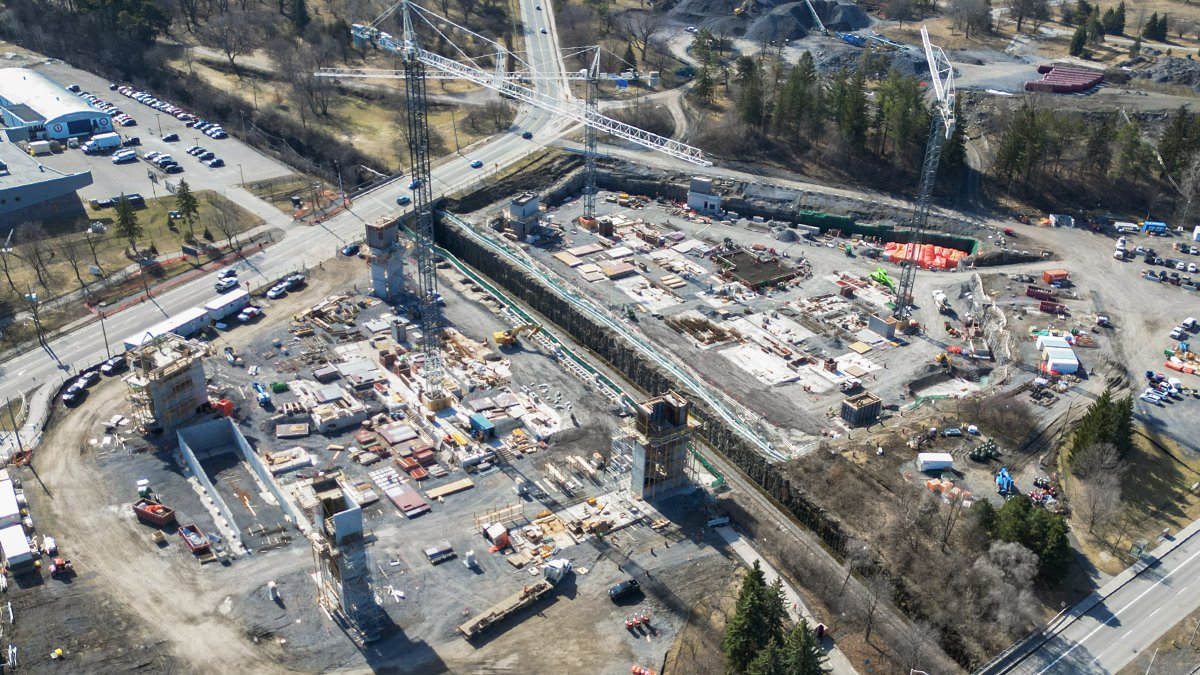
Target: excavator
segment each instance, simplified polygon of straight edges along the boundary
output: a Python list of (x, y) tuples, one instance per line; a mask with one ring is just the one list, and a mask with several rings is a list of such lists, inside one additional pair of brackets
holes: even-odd
[(531, 335), (535, 334), (543, 328), (540, 325), (531, 323), (518, 326), (508, 331), (496, 331), (493, 335), (493, 340), (497, 346), (507, 344), (515, 344), (520, 333), (529, 331)]
[(734, 8), (733, 12), (735, 16), (740, 16), (746, 13), (754, 4), (754, 0), (744, 0), (739, 7)]

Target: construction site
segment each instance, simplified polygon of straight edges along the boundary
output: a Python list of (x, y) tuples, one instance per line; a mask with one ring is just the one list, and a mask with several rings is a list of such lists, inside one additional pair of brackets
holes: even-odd
[[(403, 59), (412, 181), (394, 214), (360, 222), (361, 233), (293, 282), (238, 294), (237, 320), (196, 310), (196, 329), (137, 333), (126, 342), (127, 373), (90, 379), (82, 403), (55, 404), (37, 451), (18, 454), (0, 482), (7, 612), (0, 611), (8, 666), (40, 672), (407, 672), (723, 672), (722, 633), (740, 575), (752, 563), (782, 579), (792, 619), (820, 626), (821, 650), (837, 674), (971, 671), (1107, 580), (1110, 574), (1077, 562), (1056, 586), (981, 584), (965, 577), (993, 542), (960, 517), (981, 502), (999, 509), (1018, 495), (1055, 514), (1069, 513), (1058, 453), (1074, 424), (1105, 390), (1137, 395), (1143, 371), (1151, 386), (1135, 402), (1135, 414), (1157, 443), (1185, 445), (1196, 430), (1195, 298), (1173, 298), (1170, 317), (1139, 311), (1198, 285), (1133, 281), (1100, 231), (984, 220), (932, 205), (940, 149), (955, 125), (949, 62), (923, 33), (932, 84), (932, 127), (917, 200), (868, 199), (715, 172), (695, 147), (621, 126), (594, 111), (597, 68), (578, 74), (585, 103), (572, 107), (496, 76), (485, 85), (584, 126), (584, 165), (559, 176), (517, 171), (473, 192), (434, 196), (424, 106), (425, 67), (480, 80), (479, 74), (414, 47), (415, 39), (355, 23), (354, 41)], [(764, 5), (767, 18), (795, 33), (856, 25), (850, 5)], [(675, 173), (596, 156), (602, 132), (694, 166)], [(1150, 525), (1139, 521), (1130, 533), (1152, 552)], [(691, 0), (673, 9), (685, 18), (708, 10)]]

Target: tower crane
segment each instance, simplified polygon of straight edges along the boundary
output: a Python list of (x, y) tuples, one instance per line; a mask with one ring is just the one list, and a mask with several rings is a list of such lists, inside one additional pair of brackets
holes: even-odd
[[(370, 43), (401, 56), (403, 71), (355, 69), (321, 69), (316, 76), (339, 78), (379, 78), (404, 79), (415, 223), (415, 248), (421, 328), (425, 337), (423, 370), (426, 397), (431, 403), (444, 398), (440, 343), (441, 317), (433, 248), (434, 238), (427, 104), (425, 82), (428, 77), (465, 79), (584, 126), (587, 169), (585, 203), (585, 216), (594, 217), (596, 132), (604, 133), (701, 166), (712, 166), (699, 149), (599, 114), (595, 107), (595, 89), (599, 65), (599, 49), (590, 68), (574, 73), (540, 73), (503, 46), (407, 0), (402, 0), (386, 10), (370, 24), (354, 24), (351, 29), (353, 40), (360, 49)], [(443, 26), (454, 27), (495, 48), (495, 62), (492, 71), (485, 70), (443, 33)], [(584, 105), (566, 95), (560, 99), (523, 84), (536, 79), (588, 81), (589, 87)], [(419, 43), (413, 19), (423, 21), (464, 58), (461, 62), (423, 49)], [(403, 34), (399, 38), (379, 29), (380, 24), (399, 10)], [(504, 72), (510, 57), (528, 67), (528, 71)]]
[(932, 199), (932, 192), (938, 170), (943, 141), (950, 138), (955, 127), (953, 67), (942, 49), (931, 44), (926, 26), (922, 26), (921, 33), (935, 99), (933, 116), (928, 143), (922, 168), (917, 204), (911, 221), (909, 243), (904, 260), (901, 264), (901, 278), (897, 285), (894, 317), (902, 321), (910, 315), (913, 301), (913, 290), (918, 266), (917, 251), (928, 223)]

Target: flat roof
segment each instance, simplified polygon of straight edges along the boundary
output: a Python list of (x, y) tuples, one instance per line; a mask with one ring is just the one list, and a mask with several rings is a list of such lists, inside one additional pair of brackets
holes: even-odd
[(0, 547), (3, 551), (6, 561), (11, 561), (15, 559), (20, 563), (22, 556), (29, 556), (32, 551), (21, 524), (15, 524), (0, 530)]
[(48, 120), (72, 113), (87, 113), (93, 116), (107, 115), (92, 107), (86, 102), (44, 74), (27, 68), (1, 68), (0, 73), (0, 97), (7, 103), (4, 107), (24, 106), (37, 112), (43, 120)]
[(71, 176), (84, 175), (88, 176), (87, 184), (91, 184), (90, 171), (85, 171), (77, 174), (65, 173), (42, 163), (24, 152), (14, 143), (6, 142), (0, 142), (0, 160), (7, 166), (7, 171), (0, 171), (0, 189), (47, 182)]
[(15, 490), (11, 480), (4, 480), (0, 482), (0, 521), (9, 520), (15, 516), (20, 520), (20, 509), (16, 499)]

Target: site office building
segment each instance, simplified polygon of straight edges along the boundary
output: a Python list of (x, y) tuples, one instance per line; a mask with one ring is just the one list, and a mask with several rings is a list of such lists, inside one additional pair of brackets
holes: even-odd
[(111, 115), (95, 108), (47, 76), (27, 68), (2, 68), (0, 72), (0, 108), (10, 141), (49, 139), (57, 140), (113, 131)]

